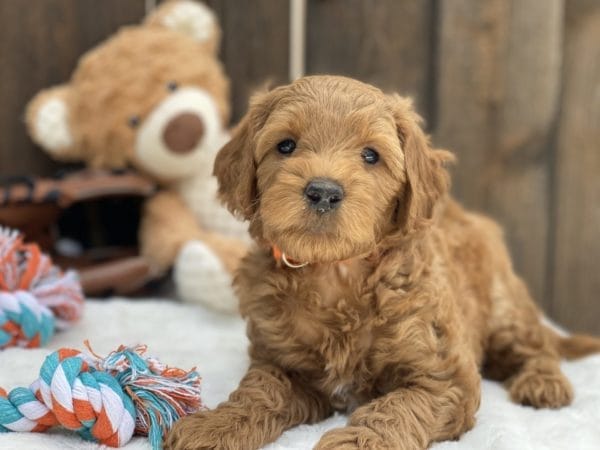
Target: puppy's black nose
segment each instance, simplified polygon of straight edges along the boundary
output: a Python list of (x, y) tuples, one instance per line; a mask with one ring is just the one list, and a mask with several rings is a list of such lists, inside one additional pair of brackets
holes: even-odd
[(344, 193), (342, 187), (334, 181), (329, 179), (318, 178), (310, 181), (307, 185), (304, 191), (304, 195), (310, 207), (314, 209), (320, 214), (328, 212), (337, 208), (343, 199)]

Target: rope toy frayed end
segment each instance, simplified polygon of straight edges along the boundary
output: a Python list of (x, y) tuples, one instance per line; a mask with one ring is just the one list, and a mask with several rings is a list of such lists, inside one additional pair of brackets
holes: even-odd
[(143, 345), (132, 347), (121, 346), (104, 358), (94, 353), (86, 340), (89, 353), (63, 348), (49, 355), (44, 362), (40, 371), (40, 377), (28, 388), (17, 388), (8, 393), (0, 388), (0, 432), (17, 431), (43, 431), (53, 426), (59, 425), (79, 433), (84, 439), (93, 440), (112, 447), (119, 447), (126, 444), (134, 434), (148, 436), (153, 449), (160, 449), (165, 435), (177, 420), (202, 408), (200, 393), (201, 378), (195, 368), (188, 371), (166, 366), (153, 357), (145, 355), (147, 348)]

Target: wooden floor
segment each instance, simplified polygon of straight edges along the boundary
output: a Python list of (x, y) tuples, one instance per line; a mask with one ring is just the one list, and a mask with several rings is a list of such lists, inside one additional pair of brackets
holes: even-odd
[[(306, 0), (306, 72), (346, 74), (377, 85), (386, 90), (413, 95), (436, 145), (454, 151), (460, 160), (454, 171), (454, 193), (468, 206), (488, 213), (504, 225), (517, 270), (525, 277), (534, 296), (552, 318), (573, 329), (600, 333), (600, 218), (600, 2), (591, 0)], [(122, 25), (139, 21), (144, 16), (145, 0), (30, 0), (24, 9), (22, 0), (0, 0), (0, 175), (29, 173), (46, 175), (58, 167), (29, 142), (22, 121), (24, 105), (37, 90), (67, 80), (82, 52), (104, 39)], [(235, 120), (243, 114), (249, 93), (268, 79), (277, 84), (288, 80), (289, 4), (286, 0), (209, 0), (221, 19), (224, 32), (221, 55), (232, 81)]]

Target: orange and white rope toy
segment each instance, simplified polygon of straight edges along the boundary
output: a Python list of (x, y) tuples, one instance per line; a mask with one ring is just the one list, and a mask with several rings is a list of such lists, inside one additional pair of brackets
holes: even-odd
[(54, 426), (61, 426), (77, 432), (82, 438), (114, 447), (124, 446), (134, 434), (148, 436), (153, 450), (159, 450), (166, 433), (179, 418), (196, 411), (202, 407), (200, 396), (200, 377), (195, 368), (187, 371), (162, 365), (157, 359), (145, 355), (146, 347), (141, 345), (134, 347), (120, 347), (105, 358), (101, 358), (92, 352), (86, 353), (71, 349), (64, 348), (48, 355), (40, 370), (39, 377), (27, 388), (15, 388), (9, 394), (0, 388), (0, 432), (40, 432)]
[(84, 300), (82, 289), (75, 272), (71, 271), (64, 273), (56, 266), (52, 264), (50, 257), (42, 252), (36, 244), (25, 244), (22, 236), (16, 231), (0, 227), (0, 350), (7, 347), (18, 346), (31, 348), (43, 345), (50, 339), (56, 329), (65, 329), (81, 317)]

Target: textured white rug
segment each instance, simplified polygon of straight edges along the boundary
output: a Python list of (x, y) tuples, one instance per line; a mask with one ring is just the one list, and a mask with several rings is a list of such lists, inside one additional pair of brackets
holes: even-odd
[[(133, 301), (115, 300), (110, 302), (88, 302), (83, 321), (71, 330), (56, 335), (47, 349), (30, 350), (10, 349), (0, 352), (0, 385), (8, 390), (19, 385), (26, 386), (35, 379), (44, 357), (52, 350), (61, 347), (83, 348), (83, 340), (89, 339), (96, 353), (105, 354), (121, 344), (146, 343), (149, 347), (149, 352), (170, 365), (185, 368), (197, 366), (203, 378), (203, 401), (210, 407), (214, 407), (235, 388), (247, 365), (245, 327), (241, 319), (225, 316), (196, 307), (164, 301)], [(502, 386), (492, 382), (484, 382), (482, 404), (477, 416), (477, 426), (458, 441), (433, 445), (433, 450), (454, 450), (458, 449), (481, 450), (600, 450), (600, 356), (593, 356), (579, 361), (563, 364), (564, 370), (575, 386), (576, 397), (572, 406), (556, 411), (545, 410), (537, 411), (510, 403)], [(101, 447), (64, 432), (53, 431), (45, 434), (0, 434), (0, 450), (65, 450), (69, 449), (96, 450)], [(345, 417), (337, 415), (317, 425), (296, 427), (284, 434), (277, 442), (265, 448), (271, 450), (311, 449), (324, 431), (344, 424)], [(145, 439), (137, 438), (124, 448), (149, 450)]]

